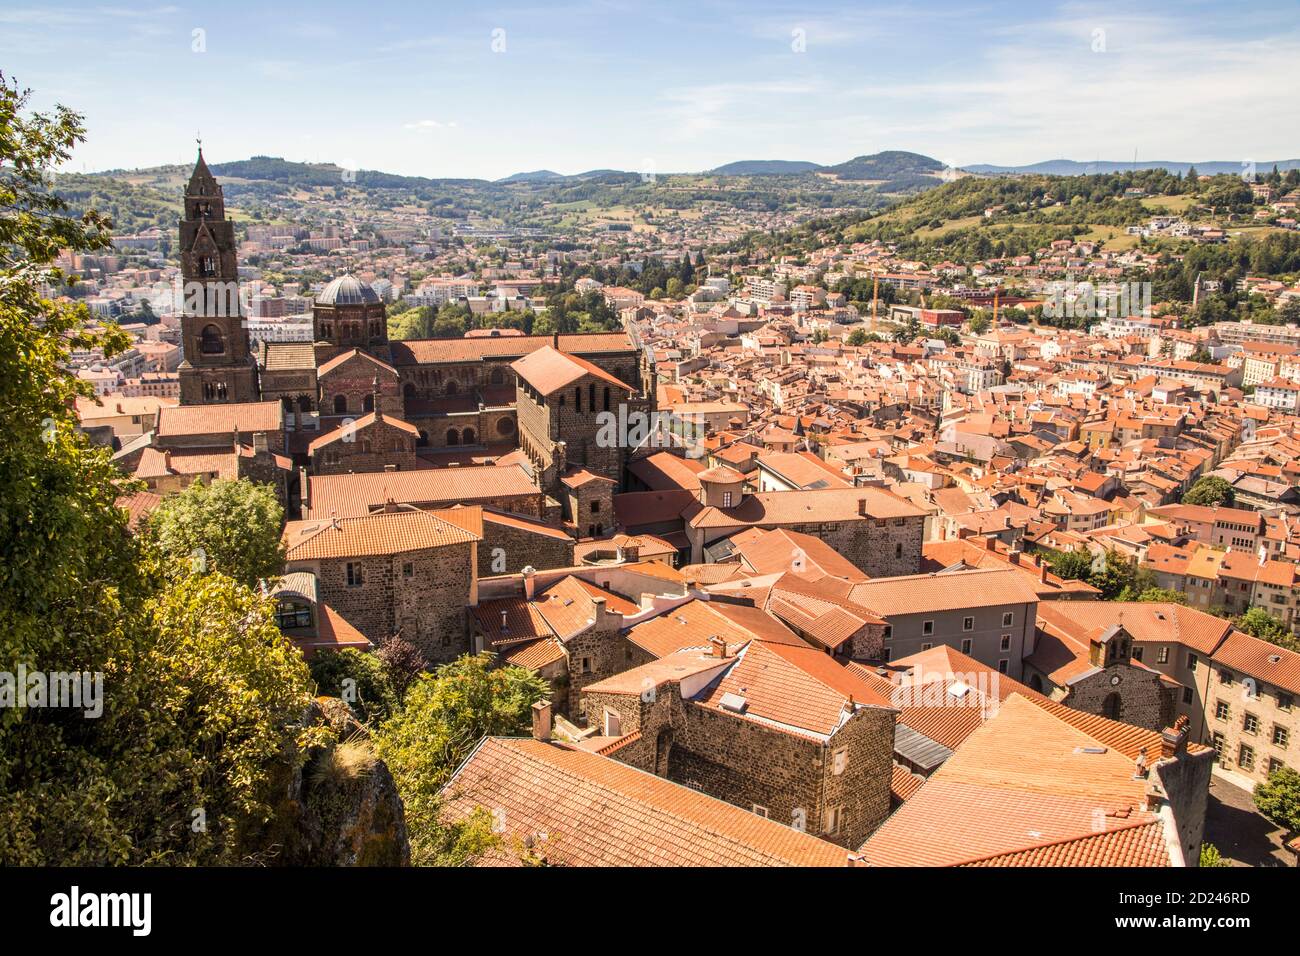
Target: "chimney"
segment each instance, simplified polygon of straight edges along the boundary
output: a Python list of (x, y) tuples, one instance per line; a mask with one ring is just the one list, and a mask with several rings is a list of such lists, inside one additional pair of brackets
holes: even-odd
[(858, 504), (858, 514), (865, 517), (868, 516), (867, 503), (866, 499), (859, 499)]
[(1161, 759), (1167, 759), (1186, 753), (1188, 721), (1187, 715), (1183, 715), (1178, 718), (1172, 727), (1166, 728), (1161, 732)]
[(1047, 580), (1048, 569), (1049, 567), (1046, 561), (1039, 558), (1039, 582), (1045, 584)]
[(531, 565), (522, 568), (522, 576), (525, 596), (527, 600), (532, 601), (535, 595), (535, 570)]
[(264, 454), (268, 451), (268, 445), (267, 432), (260, 431), (253, 434), (253, 446), (255, 453)]
[(505, 634), (508, 630), (508, 618), (507, 611), (502, 610), (501, 615), (501, 632)]
[(532, 721), (532, 735), (535, 740), (545, 742), (550, 740), (552, 727), (552, 705), (550, 701), (538, 701), (532, 705), (531, 711)]
[(559, 351), (558, 331), (552, 333), (552, 346), (555, 350)]
[(1135, 768), (1134, 779), (1144, 779), (1148, 776), (1147, 753), (1146, 747), (1141, 747), (1139, 751), (1138, 755), (1135, 761)]
[(725, 639), (715, 636), (709, 637), (710, 651), (710, 656), (722, 659), (727, 657), (727, 647)]

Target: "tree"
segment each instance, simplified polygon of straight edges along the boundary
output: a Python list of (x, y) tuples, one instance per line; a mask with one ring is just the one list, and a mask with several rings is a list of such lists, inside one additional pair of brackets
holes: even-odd
[(352, 648), (347, 648), (340, 651), (324, 651), (315, 655), (310, 664), (310, 672), (320, 694), (337, 697), (347, 702), (361, 721), (377, 723), (391, 716), (397, 709), (401, 695), (384, 662), (377, 654), (365, 653)]
[(970, 332), (976, 335), (982, 334), (988, 330), (990, 326), (990, 320), (984, 313), (977, 313), (970, 318), (969, 323)]
[[(257, 841), (254, 835), (272, 819), (275, 801), (283, 798), (281, 772), (300, 765), (309, 749), (329, 739), (325, 728), (304, 725), (312, 697), (307, 664), (274, 622), (274, 604), (222, 574), (192, 575), (166, 589), (151, 605), (157, 639), (147, 667), (154, 700), (140, 703), (150, 719), (168, 721), (154, 769), (162, 785), (150, 801), (132, 808), (141, 829), (179, 827), (180, 848), (162, 840), (158, 852), (209, 863), (237, 863)], [(194, 810), (201, 810), (204, 827), (194, 828)]]
[(849, 346), (860, 347), (867, 343), (867, 335), (866, 330), (860, 327), (852, 330), (847, 337), (846, 341)]
[(1140, 602), (1186, 604), (1188, 599), (1184, 593), (1172, 589), (1157, 587), (1149, 587), (1137, 594), (1135, 600)]
[(391, 771), (404, 804), (414, 865), (431, 865), (443, 860), (449, 846), (459, 845), (440, 818), (440, 791), (455, 769), (485, 735), (520, 735), (528, 732), (531, 724), (531, 706), (548, 695), (549, 685), (529, 670), (513, 666), (494, 667), (494, 655), (487, 652), (441, 666), (433, 675), (421, 675), (408, 690), (402, 709), (379, 727), (374, 736), (376, 750)]
[(1254, 800), (1256, 807), (1264, 816), (1290, 832), (1300, 831), (1300, 772), (1283, 765), (1270, 773), (1266, 782), (1257, 785), (1254, 791)]
[(1196, 481), (1184, 495), (1182, 500), (1184, 504), (1207, 506), (1232, 506), (1234, 499), (1234, 491), (1231, 484), (1223, 478), (1216, 476), (1204, 476)]
[(173, 570), (181, 563), (199, 571), (219, 571), (250, 587), (256, 587), (261, 580), (279, 577), (284, 569), (284, 550), (281, 540), (283, 510), (272, 487), (243, 480), (217, 480), (208, 485), (198, 479), (182, 492), (165, 497), (147, 521), (148, 530)]
[(1114, 550), (1107, 550), (1103, 567), (1089, 575), (1088, 583), (1102, 592), (1102, 598), (1106, 600), (1133, 600), (1137, 595), (1154, 586), (1154, 576), (1138, 567), (1136, 562), (1125, 558)]
[(1286, 626), (1261, 607), (1252, 607), (1234, 621), (1235, 625), (1244, 632), (1290, 650), (1300, 651), (1300, 643)]
[(300, 734), (286, 727), (310, 706), (305, 665), (276, 629), (269, 603), (220, 575), (165, 580), (160, 555), (148, 539), (132, 535), (117, 500), (138, 488), (77, 430), (74, 399), (91, 393), (69, 370), (71, 351), (99, 349), (111, 356), (127, 344), (119, 331), (88, 332), (85, 308), (42, 299), (41, 286), (62, 287), (65, 279), (48, 264), (61, 249), (85, 253), (107, 248), (112, 225), (92, 211), (72, 218), (63, 199), (45, 186), (49, 170), (63, 162), (83, 135), (79, 117), (60, 107), (51, 115), (24, 116), (27, 95), (0, 75), (0, 402), (6, 411), (0, 454), (0, 661), (49, 676), (84, 674), (82, 706), (0, 707), (0, 865), (83, 865), (230, 862), (242, 857), (235, 834), (265, 818), (269, 805), (263, 786), (274, 768), (301, 755)]
[(1064, 580), (1086, 580), (1090, 573), (1094, 557), (1087, 550), (1076, 550), (1067, 552), (1059, 552), (1049, 555), (1047, 559), (1053, 573)]
[(1213, 844), (1202, 843), (1199, 858), (1199, 866), (1202, 868), (1218, 868), (1231, 866), (1231, 864), (1222, 858), (1220, 853)]

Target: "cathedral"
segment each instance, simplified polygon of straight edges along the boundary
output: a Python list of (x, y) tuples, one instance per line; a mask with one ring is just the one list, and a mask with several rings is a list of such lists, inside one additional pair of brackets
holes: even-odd
[(484, 336), (455, 339), (389, 341), (384, 302), (368, 283), (348, 273), (332, 279), (313, 301), (313, 342), (264, 342), (254, 349), (240, 311), (235, 230), (226, 216), (222, 191), (200, 153), (184, 196), (185, 217), (180, 223), (181, 272), (186, 286), (182, 326), (184, 359), (180, 367), (182, 406), (276, 402), (282, 406), (288, 431), (286, 445), (296, 462), (317, 474), (393, 470), (436, 466), (441, 456), (521, 450), (540, 488), (559, 491), (566, 477), (585, 470), (621, 485), (627, 452), (598, 447), (596, 417), (603, 411), (653, 412), (653, 371), (625, 332), (535, 336)]

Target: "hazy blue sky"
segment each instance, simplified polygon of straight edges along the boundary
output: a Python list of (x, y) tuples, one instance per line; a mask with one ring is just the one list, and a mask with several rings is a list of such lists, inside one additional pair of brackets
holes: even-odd
[(605, 167), (662, 172), (703, 169), (739, 158), (783, 158), (831, 163), (883, 149), (911, 149), (957, 165), (980, 163), (1022, 164), (1051, 158), (1092, 159), (1269, 160), (1300, 157), (1300, 7), (1294, 0), (1229, 3), (804, 3), (563, 0), (545, 9), (522, 3), (248, 2), (122, 6), (7, 0), (0, 10), (0, 68), (34, 90), (35, 106), (61, 102), (85, 114), (91, 138), (71, 163), (74, 170), (151, 165), (192, 159), (196, 128), (212, 162), (263, 154), (419, 175), (493, 177), (544, 167), (567, 173)]

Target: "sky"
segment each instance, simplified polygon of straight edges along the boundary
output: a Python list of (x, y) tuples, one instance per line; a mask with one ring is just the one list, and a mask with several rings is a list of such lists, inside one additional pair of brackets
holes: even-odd
[(982, 163), (1021, 165), (1049, 159), (1265, 162), (1300, 157), (1300, 7), (1295, 0), (1256, 0), (1247, 6), (1194, 0), (1159, 3), (946, 2), (920, 3), (631, 0), (555, 0), (551, 4), (271, 0), (105, 6), (56, 0), (5, 0), (0, 7), (0, 70), (31, 91), (33, 109), (61, 103), (83, 114), (89, 135), (66, 169), (90, 171), (192, 161), (199, 134), (210, 163), (266, 155), (419, 176), (492, 178), (543, 168), (569, 174), (602, 167), (658, 173), (701, 170), (741, 159), (786, 159), (830, 163), (886, 149), (918, 151), (954, 166)]

